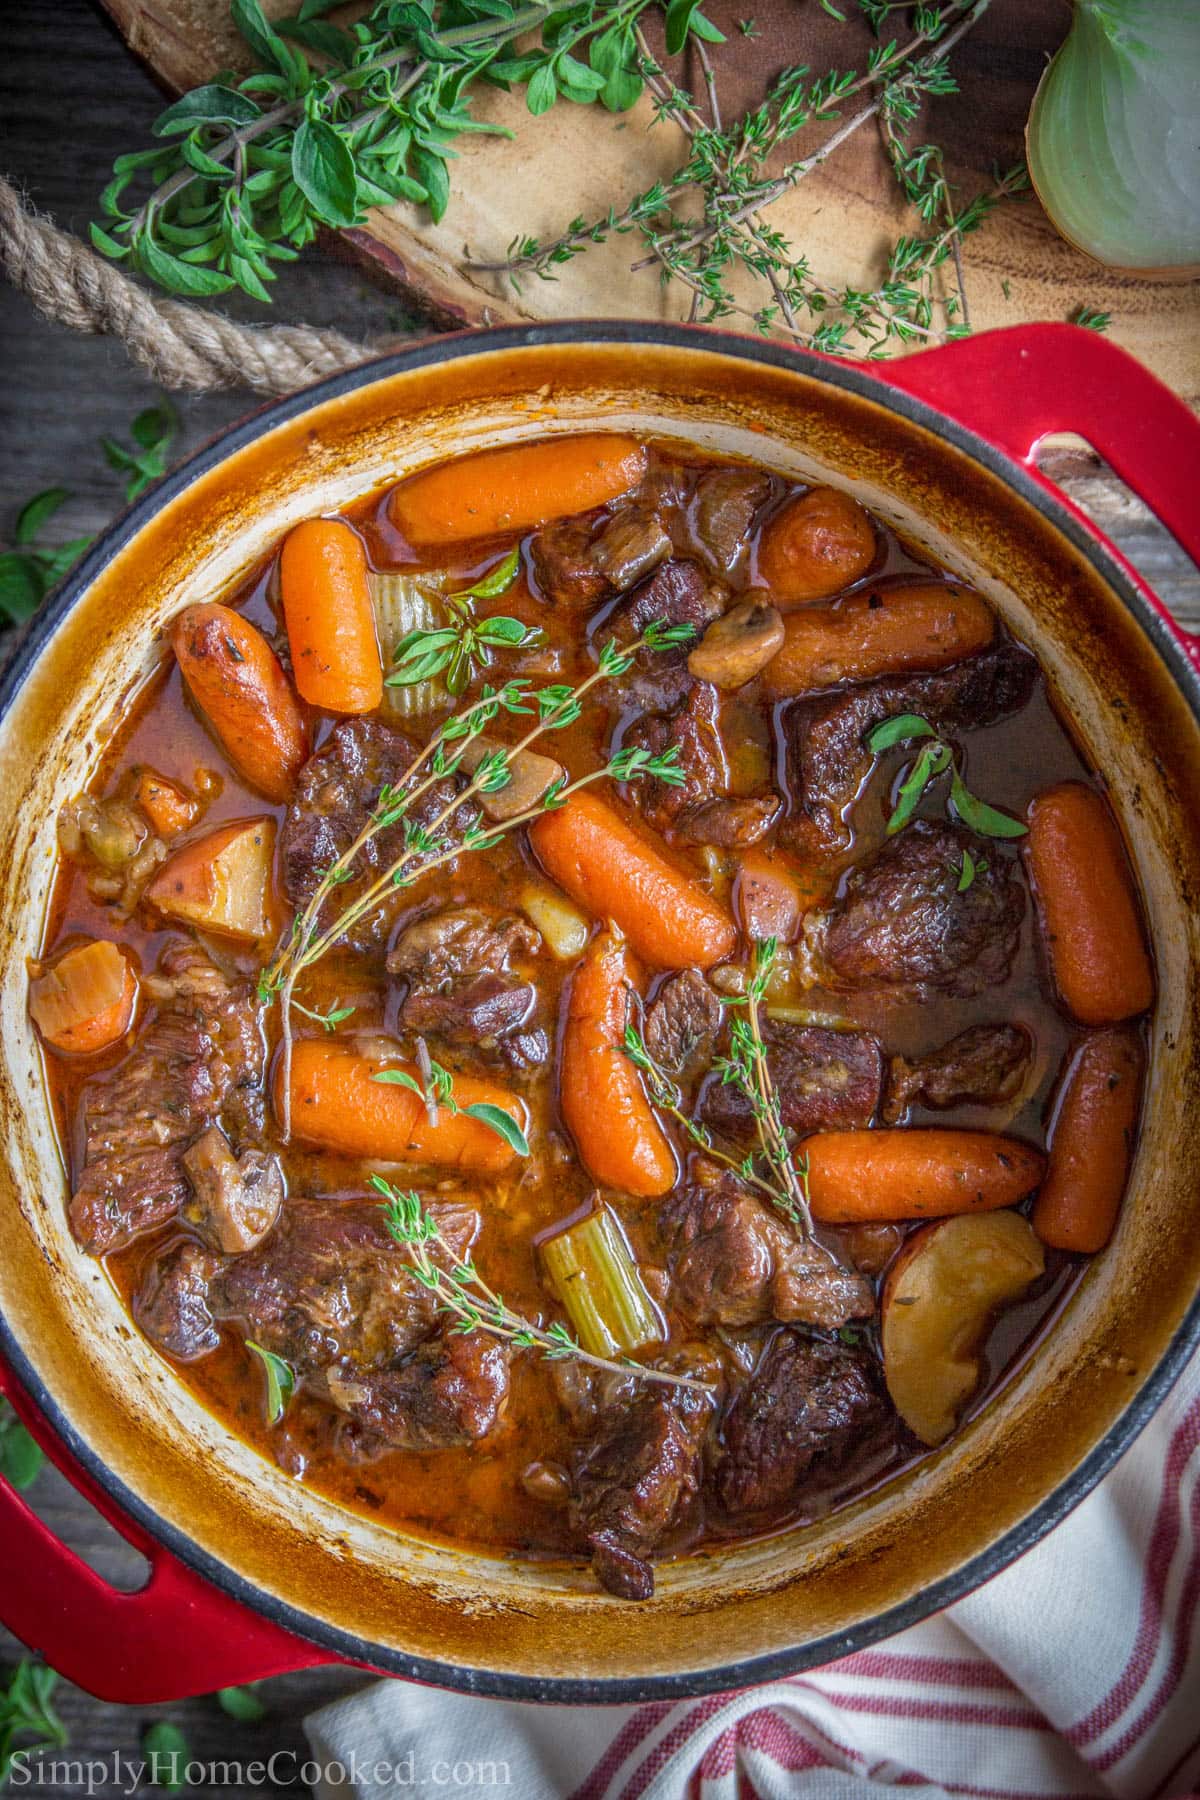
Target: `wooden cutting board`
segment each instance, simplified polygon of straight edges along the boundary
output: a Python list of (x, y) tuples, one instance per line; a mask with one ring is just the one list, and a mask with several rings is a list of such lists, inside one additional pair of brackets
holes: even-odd
[[(663, 287), (656, 268), (630, 270), (645, 248), (637, 236), (615, 236), (563, 266), (553, 282), (525, 276), (519, 291), (504, 277), (477, 272), (471, 265), (499, 261), (519, 233), (552, 240), (575, 216), (598, 217), (675, 171), (685, 156), (684, 136), (673, 124), (657, 122), (647, 98), (625, 116), (559, 101), (550, 113), (531, 119), (521, 96), (496, 93), (479, 99), (476, 112), (513, 128), (515, 138), (462, 137), (452, 167), (453, 199), (440, 225), (407, 203), (372, 211), (365, 226), (342, 237), (384, 279), (425, 305), (440, 323), (465, 324), (595, 316), (679, 319), (688, 317), (690, 294), (678, 284)], [(1004, 204), (964, 246), (971, 323), (977, 329), (1041, 319), (1064, 319), (1081, 305), (1112, 314), (1111, 334), (1200, 409), (1200, 284), (1139, 281), (1104, 270), (1060, 240), (1033, 196)], [(1024, 121), (1041, 71), (1068, 28), (1067, 0), (996, 0), (952, 55), (961, 93), (937, 100), (913, 135), (942, 143), (960, 200), (988, 185), (995, 168), (1008, 168), (1022, 156)], [(824, 282), (875, 287), (891, 241), (912, 228), (872, 120), (771, 210), (770, 218)], [(813, 0), (715, 0), (706, 9), (728, 36), (712, 53), (725, 123), (758, 101), (784, 66), (862, 68), (872, 39), (851, 0), (842, 25)], [(128, 42), (167, 89), (177, 92), (248, 61), (224, 0), (100, 0)], [(817, 146), (832, 128), (820, 124), (796, 141), (802, 154)], [(681, 84), (700, 93), (700, 72), (693, 63), (676, 70)], [(264, 0), (272, 17), (295, 10), (295, 0)], [(738, 296), (756, 305), (767, 297), (749, 285)], [(753, 17), (754, 36), (738, 26)]]

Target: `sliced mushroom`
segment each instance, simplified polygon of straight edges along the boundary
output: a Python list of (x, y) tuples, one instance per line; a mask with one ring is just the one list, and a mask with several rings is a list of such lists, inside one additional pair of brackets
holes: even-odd
[(237, 1157), (223, 1131), (215, 1125), (204, 1130), (181, 1158), (195, 1197), (183, 1207), (183, 1216), (216, 1248), (230, 1256), (253, 1249), (272, 1229), (282, 1204), (285, 1188), (278, 1158), (252, 1149)]
[(781, 615), (763, 594), (752, 592), (708, 626), (701, 640), (688, 656), (688, 669), (695, 678), (708, 681), (719, 688), (729, 690), (740, 688), (756, 676), (775, 655), (783, 643), (785, 634)]
[[(503, 787), (478, 795), (479, 804), (488, 817), (496, 821), (505, 821), (536, 806), (551, 786), (564, 778), (565, 770), (555, 760), (528, 750), (523, 750), (509, 756), (509, 780)], [(472, 776), (487, 756), (505, 748), (500, 742), (481, 733), (464, 744), (460, 756), (461, 767)]]

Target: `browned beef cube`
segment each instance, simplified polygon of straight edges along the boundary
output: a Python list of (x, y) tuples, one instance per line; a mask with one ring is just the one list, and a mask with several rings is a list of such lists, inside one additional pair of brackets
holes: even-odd
[(1009, 972), (1025, 910), (1025, 895), (1014, 864), (993, 851), (966, 890), (960, 887), (964, 852), (978, 849), (978, 840), (962, 828), (918, 819), (850, 873), (840, 898), (826, 909), (807, 915), (803, 937), (825, 986), (848, 989), (880, 988), (915, 994), (938, 991), (966, 998), (1003, 981)]
[[(767, 1020), (763, 1032), (768, 1068), (779, 1099), (784, 1127), (800, 1136), (813, 1131), (858, 1128), (870, 1124), (878, 1105), (883, 1079), (882, 1056), (877, 1039), (867, 1033)], [(705, 1084), (701, 1098), (701, 1117), (714, 1129), (743, 1140), (755, 1132), (754, 1112), (740, 1088), (713, 1075)]]
[(1025, 1029), (1011, 1024), (983, 1024), (968, 1028), (930, 1054), (911, 1060), (898, 1056), (891, 1057), (883, 1115), (884, 1123), (896, 1124), (910, 1105), (917, 1104), (940, 1110), (963, 1104), (998, 1105), (1014, 1100), (1024, 1082), (1033, 1054), (1033, 1040)]
[(811, 1237), (805, 1237), (737, 1177), (701, 1161), (696, 1180), (663, 1200), (656, 1216), (656, 1230), (668, 1257), (674, 1301), (699, 1324), (742, 1327), (769, 1321), (802, 1322), (828, 1329), (874, 1314), (872, 1285), (857, 1273), (838, 1264), (828, 1249)]
[(761, 1513), (795, 1505), (803, 1483), (811, 1474), (839, 1468), (860, 1445), (880, 1431), (887, 1417), (877, 1374), (864, 1351), (782, 1329), (774, 1336), (753, 1375), (728, 1408), (723, 1425), (724, 1455), (716, 1470), (715, 1485), (721, 1503), (729, 1515)]

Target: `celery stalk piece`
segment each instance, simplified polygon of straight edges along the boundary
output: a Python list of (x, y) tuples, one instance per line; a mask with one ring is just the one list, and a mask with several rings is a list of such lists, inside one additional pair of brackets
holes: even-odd
[(567, 1313), (583, 1348), (593, 1355), (609, 1358), (634, 1351), (663, 1338), (660, 1319), (619, 1225), (610, 1211), (602, 1205), (587, 1217), (541, 1243), (540, 1250), (548, 1282)]
[[(413, 576), (398, 573), (380, 574), (372, 573), (370, 582), (377, 632), (386, 675), (391, 672), (396, 645), (412, 631), (435, 631), (447, 625), (447, 615), (430, 585), (439, 578), (425, 576), (420, 583)], [(413, 718), (430, 713), (450, 703), (443, 679), (439, 677), (409, 686), (384, 686), (384, 709), (397, 718)]]

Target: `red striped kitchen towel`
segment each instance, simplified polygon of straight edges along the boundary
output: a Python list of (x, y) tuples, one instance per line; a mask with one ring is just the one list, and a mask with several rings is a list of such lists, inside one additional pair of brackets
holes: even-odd
[(886, 1787), (920, 1796), (965, 1795), (1011, 1800), (1113, 1796), (1120, 1800), (1200, 1800), (1200, 1363), (1196, 1358), (1140, 1438), (1109, 1476), (1058, 1528), (1013, 1566), (951, 1609), (883, 1643), (788, 1680), (696, 1700), (618, 1707), (541, 1707), (462, 1697), (396, 1681), (378, 1683), (307, 1720), (322, 1800), (337, 1794), (498, 1788), (516, 1800), (870, 1800)]

